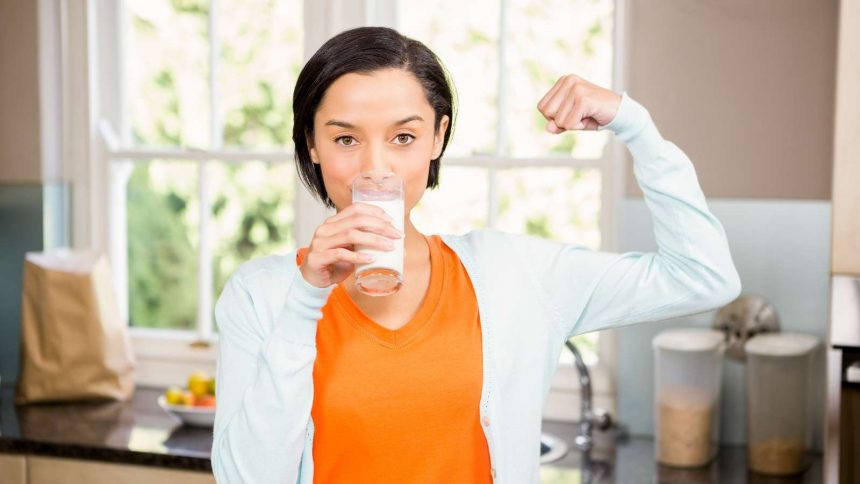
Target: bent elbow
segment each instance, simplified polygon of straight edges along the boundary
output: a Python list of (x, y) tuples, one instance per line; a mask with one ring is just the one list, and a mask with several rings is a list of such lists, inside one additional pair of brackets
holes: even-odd
[(739, 275), (735, 271), (725, 285), (722, 299), (721, 306), (730, 303), (739, 297), (742, 291), (742, 284)]
[(714, 308), (721, 307), (728, 304), (738, 298), (742, 290), (742, 284), (739, 275), (733, 266), (730, 271), (721, 275), (721, 277), (716, 278), (710, 286), (708, 297), (711, 301)]

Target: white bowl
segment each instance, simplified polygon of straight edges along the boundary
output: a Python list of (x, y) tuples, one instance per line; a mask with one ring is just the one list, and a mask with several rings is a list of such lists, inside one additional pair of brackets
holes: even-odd
[(158, 405), (168, 413), (179, 419), (182, 423), (193, 426), (202, 427), (214, 427), (215, 408), (211, 407), (199, 407), (180, 405), (175, 405), (167, 403), (165, 396), (163, 394), (158, 397)]

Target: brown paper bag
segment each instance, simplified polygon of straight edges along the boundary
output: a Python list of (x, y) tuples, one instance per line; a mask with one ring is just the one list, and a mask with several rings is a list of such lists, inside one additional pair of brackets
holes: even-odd
[(62, 249), (47, 253), (26, 253), (22, 293), (21, 328), (22, 340), (20, 373), (15, 400), (18, 404), (45, 401), (60, 401), (106, 398), (126, 401), (134, 391), (134, 360), (127, 327), (119, 313), (107, 258), (103, 255), (88, 251), (72, 251)]

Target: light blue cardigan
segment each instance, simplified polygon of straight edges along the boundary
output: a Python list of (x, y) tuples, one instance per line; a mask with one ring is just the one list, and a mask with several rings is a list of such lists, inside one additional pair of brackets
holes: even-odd
[[(480, 410), (496, 483), (538, 483), (541, 415), (562, 346), (573, 335), (622, 325), (658, 320), (710, 310), (733, 300), (740, 292), (740, 281), (732, 260), (723, 227), (709, 211), (690, 160), (676, 145), (662, 138), (645, 108), (624, 93), (616, 118), (602, 129), (611, 130), (633, 153), (635, 174), (653, 217), (658, 252), (598, 253), (585, 247), (491, 230), (476, 230), (462, 236), (443, 235), (443, 241), (457, 253), (474, 284), (481, 318), (484, 374)], [(316, 326), (332, 288), (317, 288), (307, 283), (296, 268), (294, 253), (248, 260), (233, 274), (217, 302), (214, 313), (221, 333), (217, 377), (217, 405), (212, 452), (213, 473), (219, 483), (313, 483), (313, 424), (311, 417)]]

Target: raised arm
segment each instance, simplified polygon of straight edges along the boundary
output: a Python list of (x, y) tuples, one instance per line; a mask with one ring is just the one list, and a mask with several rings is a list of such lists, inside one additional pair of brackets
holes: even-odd
[[(261, 267), (253, 260), (248, 266), (240, 268), (229, 280), (216, 304), (215, 317), (220, 331), (217, 376), (217, 396), (212, 457), (213, 474), (219, 483), (297, 483), (313, 400), (313, 368), (316, 355), (315, 339), (317, 322), (331, 289), (312, 286), (305, 281), (296, 268)], [(271, 262), (284, 259), (266, 259)]]
[(575, 107), (566, 111), (577, 113), (560, 119), (542, 111), (550, 121), (548, 131), (560, 132), (566, 129), (608, 129), (625, 143), (634, 158), (634, 172), (653, 219), (658, 250), (654, 252), (609, 253), (592, 251), (583, 246), (545, 242), (532, 258), (536, 281), (541, 284), (562, 336), (567, 337), (584, 332), (640, 322), (659, 320), (713, 309), (736, 298), (742, 286), (732, 260), (724, 230), (718, 219), (709, 211), (690, 159), (675, 145), (662, 138), (646, 109), (624, 93), (615, 109), (606, 90), (586, 83), (576, 94), (572, 88), (566, 101)]

